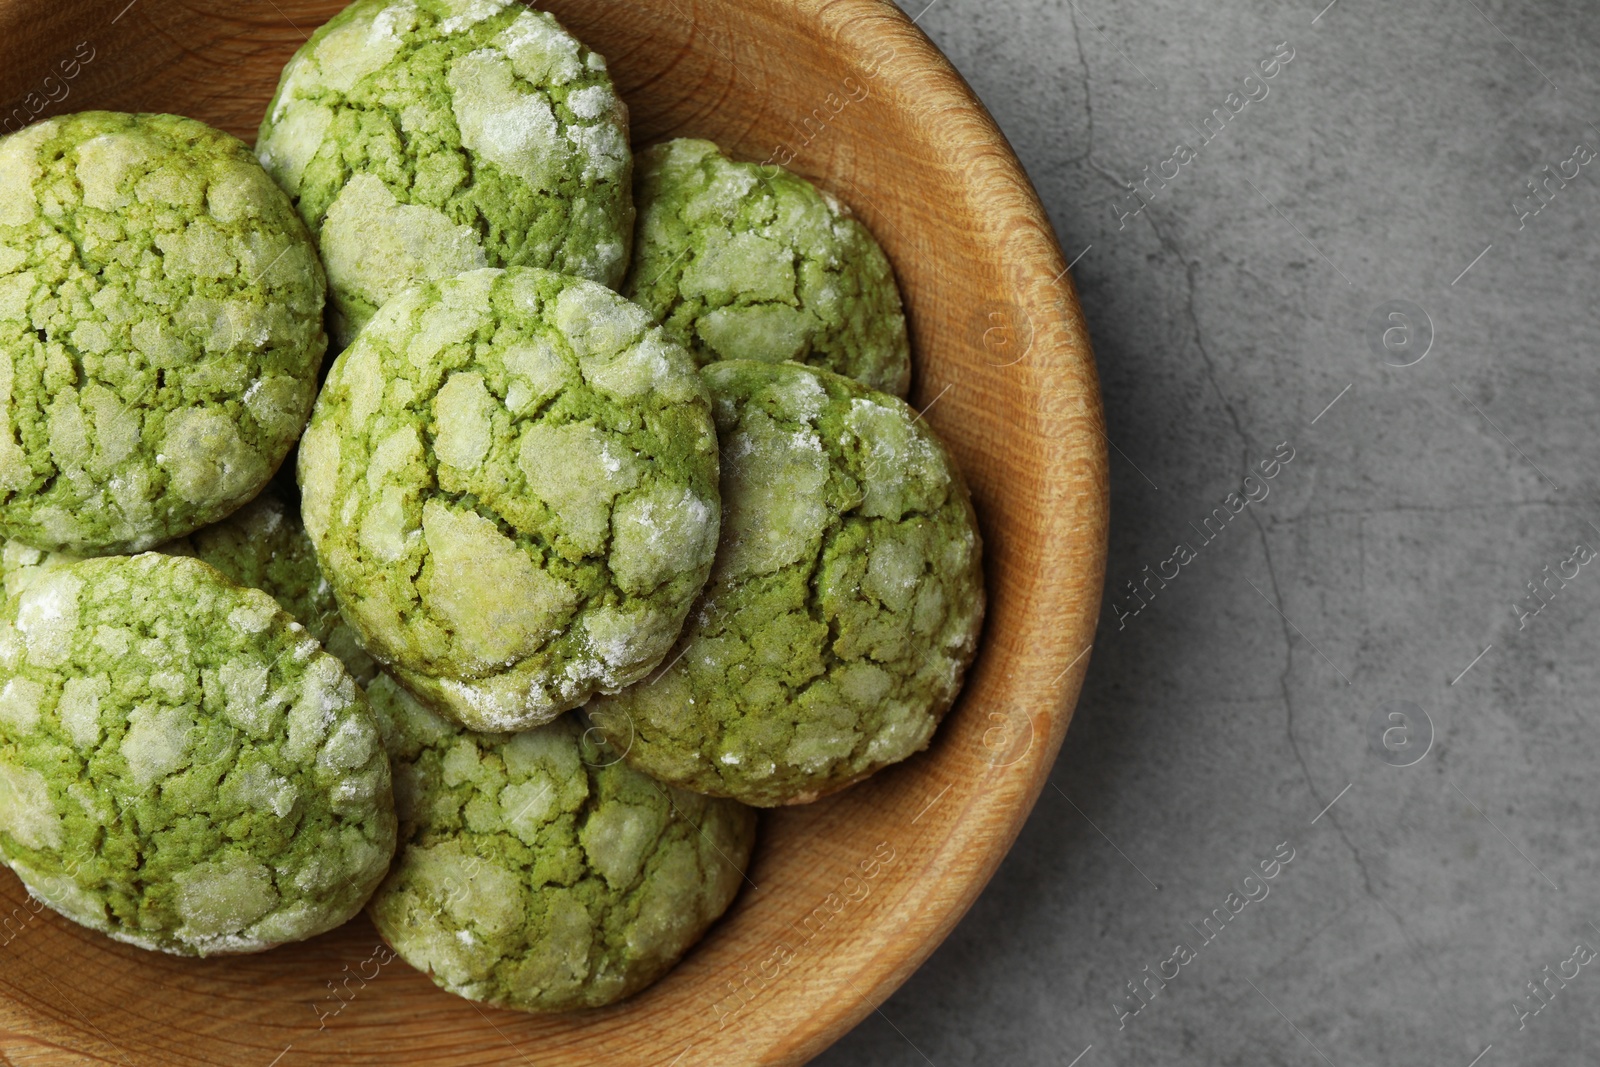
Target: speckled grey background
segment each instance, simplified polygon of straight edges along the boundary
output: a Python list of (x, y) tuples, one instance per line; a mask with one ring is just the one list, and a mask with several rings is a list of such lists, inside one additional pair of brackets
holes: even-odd
[[(1596, 222), (1600, 209), (1600, 99), (1600, 5), (1582, 0), (1517, 5), (1494, 0), (1133, 2), (1093, 0), (906, 0), (992, 110), (1036, 182), (1071, 259), (1100, 364), (1113, 456), (1110, 594), (1083, 696), (1050, 785), (997, 877), (950, 939), (884, 1008), (817, 1061), (826, 1067), (873, 1065), (1565, 1065), (1600, 1063), (1600, 932), (1597, 700), (1600, 603), (1600, 471)], [(1244, 478), (1283, 443), (1294, 456), (1271, 480)], [(1277, 852), (1294, 856), (1271, 881), (1243, 880)], [(1286, 43), (1294, 57), (1264, 80), (1257, 65)], [(1149, 186), (1141, 213), (1127, 183), (1172, 170)], [(1205, 145), (1199, 128), (1216, 108), (1227, 122)]]

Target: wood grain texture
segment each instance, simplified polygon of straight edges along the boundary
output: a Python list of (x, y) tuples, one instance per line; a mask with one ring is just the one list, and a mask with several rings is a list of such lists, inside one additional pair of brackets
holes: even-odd
[[(0, 874), (0, 1059), (19, 1065), (104, 1064), (345, 1064), (801, 1064), (870, 1012), (922, 962), (968, 908), (1009, 847), (1042, 787), (1072, 714), (1098, 612), (1107, 526), (1107, 476), (1098, 390), (1085, 327), (1051, 227), (1009, 146), (958, 74), (896, 7), (874, 0), (553, 0), (547, 7), (609, 59), (641, 144), (674, 135), (706, 136), (757, 162), (793, 152), (792, 165), (854, 207), (886, 246), (906, 297), (917, 364), (913, 400), (952, 448), (972, 486), (984, 532), (990, 607), (982, 649), (961, 699), (928, 751), (833, 799), (768, 815), (744, 891), (730, 913), (670, 977), (625, 1004), (576, 1016), (534, 1017), (484, 1008), (445, 994), (397, 960), (379, 969), (369, 961), (378, 938), (364, 918), (318, 940), (252, 957), (191, 962), (138, 951), (30, 909), (16, 880)], [(284, 61), (339, 3), (294, 0), (0, 0), (0, 115), (101, 108), (186, 113), (251, 140)], [(45, 80), (83, 42), (94, 50), (58, 101), (43, 106)]]

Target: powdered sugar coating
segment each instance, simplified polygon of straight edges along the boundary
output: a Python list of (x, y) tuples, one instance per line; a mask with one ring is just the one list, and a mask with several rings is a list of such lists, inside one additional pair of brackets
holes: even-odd
[(322, 323), (325, 282), (309, 235), (286, 198), (238, 140), (198, 122), (175, 116), (86, 112), (52, 119), (0, 140), (0, 536), (43, 549), (88, 553), (142, 550), (222, 518), (261, 491), (304, 427), (326, 343)]
[(385, 301), (412, 283), (442, 280), (474, 267), (537, 266), (616, 285), (627, 265), (633, 221), (627, 114), (600, 62), (550, 15), (507, 0), (358, 0), (315, 33), (286, 67), (256, 144), (262, 163), (289, 193), (318, 240), (330, 275), (333, 341), (343, 348)]
[[(266, 592), (332, 654), (340, 659), (357, 683), (365, 686), (379, 670), (352, 630), (342, 621), (331, 586), (320, 572), (311, 543), (300, 519), (292, 485), (277, 483), (224, 521), (200, 529), (190, 536), (165, 543), (156, 550), (165, 554), (195, 557), (211, 565), (236, 584)], [(12, 541), (0, 545), (0, 588), (6, 597), (16, 597), (42, 576), (82, 558), (71, 554), (43, 552)], [(241, 632), (256, 633), (269, 628), (275, 612), (256, 599), (231, 611), (226, 622)]]
[(979, 538), (967, 490), (949, 456), (921, 418), (901, 401), (826, 371), (798, 365), (734, 360), (704, 367), (723, 446), (724, 518), (714, 572), (664, 670), (625, 691), (593, 700), (586, 710), (635, 767), (666, 783), (763, 807), (800, 802), (837, 790), (924, 747), (953, 700), (975, 648), (984, 605)]
[(369, 910), (378, 929), (402, 957), (452, 993), (522, 1011), (553, 1011), (600, 1006), (628, 996), (664, 973), (726, 908), (738, 890), (754, 839), (756, 815), (744, 806), (663, 787), (626, 765), (577, 714), (516, 735), (468, 732), (429, 713), (386, 677), (370, 691), (394, 767), (402, 845), (394, 870), (375, 895)]
[(149, 553), (68, 563), (37, 573), (0, 613), (0, 853), (39, 899), (76, 921), (130, 943), (186, 956), (255, 951), (333, 929), (357, 911), (387, 868), (396, 834), (388, 765), (366, 697), (344, 669), (262, 592), (238, 587), (198, 560)]
[(410, 290), (392, 300), (334, 363), (300, 451), (305, 524), (346, 619), (373, 652), (424, 702), (476, 729), (509, 730), (543, 723), (594, 694), (627, 686), (660, 663), (709, 570), (720, 520), (716, 441), (707, 398), (686, 352), (664, 340), (639, 309), (600, 285), (532, 268), (486, 269)]
[(870, 233), (833, 197), (783, 168), (729, 160), (711, 141), (678, 138), (640, 153), (637, 187), (639, 210), (635, 255), (623, 292), (649, 310), (674, 340), (688, 348), (702, 366), (717, 359), (796, 360), (836, 372), (902, 397), (910, 382), (909, 340), (899, 294), (888, 259)]

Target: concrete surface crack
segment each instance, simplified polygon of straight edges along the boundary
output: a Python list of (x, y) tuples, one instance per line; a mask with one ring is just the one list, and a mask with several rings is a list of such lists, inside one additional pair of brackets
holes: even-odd
[(1249, 451), (1252, 442), (1233, 404), (1218, 382), (1214, 362), (1205, 343), (1196, 305), (1197, 275), (1201, 265), (1187, 258), (1174, 240), (1164, 233), (1161, 225), (1156, 221), (1153, 209), (1147, 207), (1142, 213), (1161, 246), (1173, 254), (1184, 268), (1186, 282), (1184, 313), (1190, 327), (1194, 344), (1201, 357), (1209, 384), (1223, 407), (1241, 444), (1243, 473), (1250, 473)]
[(1086, 145), (1081, 161), (1087, 163), (1092, 170), (1115, 185), (1119, 190), (1125, 193), (1133, 190), (1134, 186), (1111, 171), (1094, 157), (1095, 120), (1089, 67), (1082, 43), (1082, 37), (1075, 6), (1069, 6), (1069, 16), (1071, 20), (1075, 47), (1079, 61), (1081, 74), (1080, 81), (1087, 126)]
[(1087, 125), (1085, 159), (1092, 161), (1094, 144), (1094, 118), (1092, 92), (1090, 86), (1090, 73), (1082, 42), (1081, 30), (1077, 22), (1076, 7), (1070, 7), (1069, 14), (1073, 29), (1074, 42), (1079, 61), (1081, 74), (1080, 80)]
[[(1391, 919), (1405, 941), (1414, 959), (1438, 984), (1441, 980), (1421, 946), (1412, 936), (1400, 914), (1389, 904), (1377, 890), (1362, 852), (1354, 843), (1336, 811), (1329, 811), (1328, 817), (1359, 871), (1364, 891)], [(1287, 620), (1280, 614), (1280, 627), (1285, 643), (1285, 658), (1283, 668), (1279, 675), (1279, 687), (1286, 711), (1286, 734), (1291, 749), (1313, 798), (1320, 796), (1312, 773), (1294, 732), (1294, 704), (1290, 682), (1293, 659), (1293, 637)], [(1262, 548), (1272, 595), (1282, 612), (1283, 599), (1266, 531), (1259, 517), (1252, 513), (1251, 518)]]
[[(1188, 260), (1173, 240), (1164, 233), (1152, 210), (1143, 213), (1160, 244), (1174, 255), (1184, 267), (1186, 278), (1185, 313), (1210, 386), (1225, 410), (1241, 448), (1241, 476), (1249, 473), (1251, 440), (1233, 404), (1218, 382), (1214, 362), (1205, 344), (1195, 302), (1196, 283), (1199, 264)], [(1278, 680), (1286, 715), (1286, 734), (1288, 742), (1312, 796), (1319, 796), (1314, 778), (1294, 731), (1295, 706), (1290, 683), (1293, 661), (1293, 634), (1287, 619), (1280, 615), (1280, 630), (1285, 640), (1285, 661)], [(1418, 962), (1437, 980), (1439, 976), (1434, 972), (1399, 915), (1377, 892), (1364, 858), (1340, 822), (1337, 813), (1330, 813), (1330, 818), (1360, 872), (1364, 890), (1393, 920)], [(1261, 547), (1275, 604), (1282, 610), (1283, 598), (1267, 534), (1261, 516), (1252, 510), (1250, 517)]]
[[(1196, 278), (1199, 264), (1188, 261), (1174, 241), (1163, 232), (1150, 209), (1143, 213), (1160, 244), (1178, 258), (1184, 267), (1186, 276), (1185, 312), (1210, 385), (1227, 414), (1241, 448), (1241, 476), (1250, 473), (1251, 440), (1233, 404), (1221, 388), (1216, 376), (1214, 361), (1205, 345), (1195, 302)], [(1294, 731), (1295, 708), (1290, 682), (1293, 660), (1293, 635), (1287, 618), (1280, 614), (1280, 627), (1285, 643), (1285, 660), (1278, 681), (1286, 715), (1286, 736), (1312, 797), (1319, 795), (1314, 778)], [(1364, 858), (1334, 813), (1330, 813), (1330, 819), (1357, 866), (1366, 894), (1380, 906), (1396, 925), (1417, 961), (1435, 980), (1439, 979), (1399, 915), (1377, 892)], [(1282, 612), (1283, 599), (1266, 530), (1260, 515), (1251, 509), (1250, 518), (1261, 546), (1274, 602)]]
[(1590, 506), (1583, 501), (1572, 501), (1525, 500), (1469, 502), (1447, 505), (1393, 503), (1346, 507), (1333, 507), (1317, 510), (1304, 510), (1294, 517), (1295, 522), (1337, 516), (1369, 517), (1408, 513), (1439, 514), (1538, 507), (1561, 508)]

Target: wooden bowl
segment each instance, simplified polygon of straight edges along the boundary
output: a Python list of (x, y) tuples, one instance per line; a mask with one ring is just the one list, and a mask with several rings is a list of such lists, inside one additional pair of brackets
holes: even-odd
[[(818, 1053), (886, 998), (946, 936), (996, 869), (1040, 791), (1070, 719), (1098, 614), (1106, 537), (1107, 477), (1099, 397), (1087, 335), (1051, 226), (1008, 143), (952, 66), (893, 5), (872, 0), (553, 0), (548, 6), (575, 34), (605, 55), (632, 114), (638, 144), (683, 134), (712, 138), (745, 159), (788, 163), (849, 203), (887, 247), (906, 298), (917, 360), (913, 400), (953, 449), (973, 489), (985, 539), (989, 610), (982, 648), (963, 695), (928, 751), (829, 800), (768, 814), (743, 895), (675, 972), (629, 1002), (594, 1012), (543, 1018), (485, 1008), (447, 994), (383, 950), (365, 917), (315, 941), (249, 957), (188, 961), (125, 947), (36, 908), (7, 871), (0, 880), (0, 1058), (19, 1064), (391, 1064), (797, 1064)], [(0, 0), (0, 123), (71, 110), (167, 111), (193, 116), (251, 141), (282, 66), (309, 32), (341, 8), (339, 0)]]

